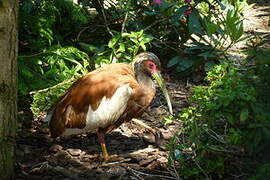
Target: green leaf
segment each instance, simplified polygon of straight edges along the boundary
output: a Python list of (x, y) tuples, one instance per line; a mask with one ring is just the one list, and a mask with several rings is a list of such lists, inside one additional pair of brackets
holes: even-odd
[(130, 40), (136, 44), (140, 43), (139, 42), (137, 38), (135, 37), (129, 37)]
[(194, 61), (193, 60), (186, 57), (183, 57), (179, 62), (177, 67), (177, 71), (180, 72), (184, 71), (190, 68), (194, 63)]
[(178, 22), (180, 18), (181, 19), (184, 15), (184, 14), (188, 9), (188, 7), (187, 6), (183, 6), (177, 10), (174, 14), (174, 15), (172, 19), (174, 22)]
[(146, 46), (144, 44), (140, 43), (140, 45), (145, 52), (146, 50)]
[(131, 35), (128, 33), (124, 33), (126, 32), (122, 33), (121, 35), (123, 38), (128, 37)]
[(211, 71), (215, 65), (214, 61), (207, 61), (204, 66), (204, 70), (207, 72)]
[(203, 32), (203, 28), (201, 24), (201, 17), (199, 13), (196, 9), (192, 9), (192, 13), (189, 15), (188, 28), (190, 33), (195, 33), (202, 34)]
[(208, 51), (198, 54), (198, 56), (206, 58), (212, 57), (216, 57), (217, 56), (216, 52), (212, 51)]
[(234, 24), (234, 28), (231, 29), (232, 33), (231, 31), (231, 39), (236, 42), (243, 34), (244, 33), (243, 22), (241, 22), (237, 23), (235, 26)]
[(240, 122), (243, 123), (247, 120), (249, 115), (249, 111), (248, 108), (245, 108), (241, 110), (240, 117)]
[(108, 46), (109, 48), (113, 48), (117, 45), (116, 44), (120, 38), (120, 35), (116, 35), (109, 41)]
[(219, 27), (219, 26), (211, 21), (210, 18), (204, 18), (203, 21), (203, 23), (205, 27), (205, 29), (208, 35), (209, 34), (210, 35), (216, 33)]
[(79, 44), (83, 50), (89, 53), (94, 53), (98, 52), (98, 48), (93, 45), (82, 42), (79, 42)]
[(174, 57), (168, 62), (167, 67), (171, 67), (177, 64), (178, 64), (181, 59), (181, 57), (180, 56), (176, 56)]
[(144, 43), (145, 44), (153, 40), (155, 38), (151, 35), (145, 35), (141, 41), (141, 43)]
[(125, 52), (125, 44), (124, 43), (120, 43), (119, 46), (120, 46), (118, 50), (116, 51), (119, 52)]

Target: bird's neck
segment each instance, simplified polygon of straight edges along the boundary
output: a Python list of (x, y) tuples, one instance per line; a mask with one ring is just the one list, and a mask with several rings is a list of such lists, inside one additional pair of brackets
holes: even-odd
[(150, 77), (143, 73), (136, 73), (136, 78), (139, 84), (142, 84), (152, 89), (155, 89), (155, 86), (153, 81)]

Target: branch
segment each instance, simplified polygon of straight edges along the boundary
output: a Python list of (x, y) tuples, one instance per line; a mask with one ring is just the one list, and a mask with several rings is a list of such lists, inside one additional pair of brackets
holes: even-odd
[(124, 32), (125, 26), (128, 16), (128, 12), (129, 13), (128, 11), (125, 15), (125, 17), (122, 25), (121, 34)]
[(115, 36), (114, 35), (111, 31), (107, 23), (106, 15), (105, 14), (104, 9), (100, 1), (101, 0), (98, 0), (98, 2), (101, 8), (102, 14), (105, 24), (107, 30), (111, 36)]

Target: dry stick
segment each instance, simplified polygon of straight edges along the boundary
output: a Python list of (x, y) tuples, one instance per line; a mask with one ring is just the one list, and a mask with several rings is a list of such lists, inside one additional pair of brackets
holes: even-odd
[(146, 129), (150, 131), (150, 133), (154, 134), (155, 135), (156, 135), (156, 131), (152, 128), (144, 123), (138, 119), (133, 118), (132, 121), (136, 124), (140, 126), (145, 128)]
[(162, 175), (150, 174), (146, 173), (133, 169), (129, 167), (126, 168), (131, 171), (132, 171), (132, 172), (135, 176), (136, 173), (141, 175), (155, 177), (163, 178), (172, 179), (178, 179), (175, 177), (168, 176)]
[(145, 28), (144, 31), (146, 31), (157, 24), (166, 20), (168, 19), (164, 18), (159, 20), (158, 20), (154, 22)]
[(204, 170), (198, 163), (197, 161), (193, 159), (193, 160), (197, 166), (202, 172), (205, 176), (206, 178), (206, 179), (210, 180), (210, 179), (207, 174)]
[(180, 180), (181, 179), (177, 171), (175, 166), (175, 162), (173, 161), (172, 160), (173, 166), (173, 168), (175, 175), (176, 176), (178, 177), (176, 178)]
[(104, 8), (100, 1), (101, 0), (98, 0), (99, 6), (100, 4), (101, 9), (105, 24), (107, 30), (111, 36), (114, 36), (109, 27), (108, 26), (106, 16), (104, 10)]
[(125, 17), (122, 25), (121, 34), (123, 34), (125, 27), (126, 22), (128, 17), (128, 11), (125, 15)]
[(82, 31), (81, 29), (76, 38), (77, 41), (79, 41), (80, 35), (87, 29), (91, 27), (89, 26), (82, 28)]
[(65, 81), (55, 85), (41, 90), (33, 91), (29, 93), (30, 95), (42, 92), (45, 92), (50, 90), (56, 87), (64, 85), (71, 82), (75, 80), (73, 77), (72, 79), (71, 79), (67, 81)]

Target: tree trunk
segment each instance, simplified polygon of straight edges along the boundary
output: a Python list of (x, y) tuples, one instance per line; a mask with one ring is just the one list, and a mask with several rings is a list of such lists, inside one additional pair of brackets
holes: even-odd
[(15, 155), (14, 151), (16, 131), (17, 111), (17, 67), (18, 37), (17, 33), (18, 1), (16, 0), (0, 0), (0, 179), (12, 179), (14, 176), (13, 167), (14, 163)]

